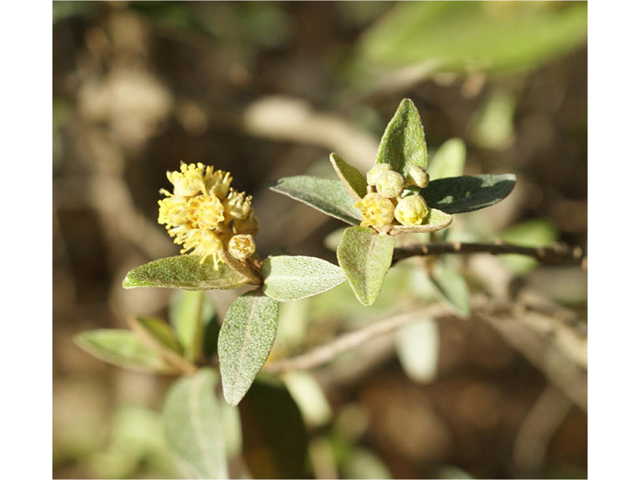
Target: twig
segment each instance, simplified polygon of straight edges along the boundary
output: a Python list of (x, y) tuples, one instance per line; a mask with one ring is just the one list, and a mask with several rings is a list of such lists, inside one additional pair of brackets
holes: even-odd
[(517, 478), (533, 478), (541, 476), (549, 443), (552, 437), (565, 420), (573, 405), (570, 399), (559, 389), (550, 383), (544, 390), (523, 421), (515, 440), (513, 450), (513, 467)]
[(573, 247), (560, 243), (544, 247), (525, 247), (497, 241), (493, 243), (463, 243), (459, 242), (437, 243), (399, 247), (394, 250), (393, 263), (414, 256), (421, 256), (453, 254), (488, 253), (495, 255), (510, 254), (518, 254), (531, 257), (543, 263), (556, 264), (569, 264), (578, 265), (585, 270), (587, 269), (587, 257), (580, 247)]
[[(428, 317), (434, 318), (451, 315), (451, 311), (443, 304), (435, 304), (427, 307), (390, 317), (358, 330), (344, 334), (330, 343), (313, 349), (299, 356), (285, 359), (266, 364), (264, 370), (272, 373), (276, 373), (294, 370), (304, 370), (314, 368), (329, 362), (340, 354), (364, 344), (372, 339), (392, 332), (413, 321)], [(483, 297), (472, 300), (472, 305), (478, 306), (486, 302)]]

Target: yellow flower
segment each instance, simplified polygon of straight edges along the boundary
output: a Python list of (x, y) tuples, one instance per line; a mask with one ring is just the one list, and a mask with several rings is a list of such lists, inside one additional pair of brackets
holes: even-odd
[(368, 226), (381, 227), (392, 224), (394, 217), (394, 205), (392, 201), (377, 193), (369, 193), (363, 198), (355, 203), (353, 207), (360, 209), (362, 213), (363, 219), (360, 226)]
[(257, 235), (259, 228), (251, 204), (252, 197), (237, 191), (230, 187), (232, 178), (228, 172), (214, 171), (214, 167), (197, 164), (181, 164), (180, 171), (168, 172), (167, 177), (173, 185), (173, 192), (160, 190), (167, 197), (159, 201), (159, 209), (158, 222), (165, 225), (170, 236), (174, 238), (174, 243), (184, 246), (180, 252), (202, 256), (201, 263), (211, 254), (216, 270), (221, 259), (219, 252), (224, 249), (228, 250), (238, 258), (243, 260), (255, 252), (255, 244), (251, 235)]

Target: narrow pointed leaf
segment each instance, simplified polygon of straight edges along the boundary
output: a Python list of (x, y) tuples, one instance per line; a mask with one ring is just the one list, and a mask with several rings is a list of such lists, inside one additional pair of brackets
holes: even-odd
[(162, 414), (166, 439), (169, 446), (193, 471), (199, 478), (222, 479), (229, 478), (226, 461), (225, 442), (221, 414), (221, 408), (214, 394), (215, 387), (218, 381), (217, 375), (213, 370), (206, 368), (191, 376), (184, 376), (175, 382), (170, 389), (167, 395)]
[(341, 181), (309, 176), (296, 176), (279, 179), (268, 186), (271, 190), (281, 193), (321, 211), (326, 214), (350, 224), (355, 225), (359, 224), (362, 219), (361, 212), (353, 206), (354, 200)]
[(230, 405), (237, 405), (250, 387), (255, 377), (266, 361), (276, 337), (279, 305), (277, 301), (267, 297), (262, 291), (257, 290), (245, 294), (236, 299), (229, 309), (224, 320), (220, 333), (218, 343), (218, 349), (224, 397)]
[(150, 372), (172, 372), (176, 370), (172, 367), (168, 366), (159, 354), (144, 344), (131, 332), (126, 330), (106, 329), (99, 329), (81, 333), (74, 338), (74, 342), (81, 348), (98, 359), (117, 366), (137, 371)]
[(133, 333), (145, 344), (157, 352), (167, 362), (183, 372), (194, 372), (196, 369), (194, 365), (187, 361), (182, 356), (182, 349), (171, 328), (168, 323), (161, 319), (153, 317), (132, 317), (127, 318), (129, 325)]
[(434, 208), (431, 208), (423, 224), (419, 225), (409, 226), (398, 225), (394, 226), (390, 234), (395, 235), (409, 233), (422, 233), (439, 231), (451, 224), (453, 220), (452, 216)]
[(347, 163), (334, 153), (330, 154), (330, 160), (338, 176), (354, 199), (359, 200), (367, 194), (367, 181), (363, 174), (357, 169)]
[(237, 288), (247, 283), (247, 279), (243, 276), (229, 268), (226, 264), (220, 261), (216, 270), (211, 255), (201, 264), (201, 257), (194, 255), (180, 255), (153, 261), (130, 271), (123, 282), (123, 288), (151, 287), (175, 288), (189, 290), (232, 289)]
[(516, 178), (514, 174), (501, 174), (497, 175), (483, 174), (482, 175), (445, 178), (431, 181), (426, 188), (421, 190), (421, 194), (425, 199), (429, 207), (438, 209), (448, 214), (456, 214), (474, 211), (494, 205), (508, 196), (515, 186)]
[(298, 300), (322, 293), (338, 285), (346, 280), (346, 276), (341, 268), (329, 262), (315, 257), (299, 256), (277, 256), (268, 258), (263, 262), (264, 288), (264, 293), (275, 300), (284, 301)]
[(463, 275), (445, 261), (438, 266), (430, 277), (432, 283), (442, 298), (454, 311), (458, 315), (463, 318), (468, 318), (470, 314), (470, 295), (467, 283)]
[(435, 155), (431, 159), (427, 170), (431, 180), (443, 178), (462, 176), (466, 161), (466, 147), (463, 141), (458, 138), (452, 138), (440, 146)]
[(241, 412), (243, 436), (243, 456), (254, 478), (289, 478), (294, 479), (313, 478), (305, 467), (309, 440), (302, 415), (297, 404), (284, 384), (275, 378), (261, 373), (247, 393), (246, 398), (239, 406)]
[(407, 176), (412, 165), (425, 169), (427, 165), (427, 148), (423, 128), (419, 114), (413, 102), (409, 99), (404, 99), (386, 129), (380, 144), (376, 160), (376, 164), (385, 163), (391, 164), (393, 170)]
[(386, 274), (391, 263), (395, 241), (393, 237), (386, 235), (379, 235), (369, 228), (365, 227), (351, 227), (345, 231), (337, 250), (337, 257), (340, 265), (344, 271), (357, 298), (364, 306), (369, 306), (374, 303), (380, 292)]

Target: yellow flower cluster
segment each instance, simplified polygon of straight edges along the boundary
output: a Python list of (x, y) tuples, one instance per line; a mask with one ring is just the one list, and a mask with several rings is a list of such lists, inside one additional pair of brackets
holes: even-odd
[(213, 167), (200, 164), (182, 164), (179, 171), (167, 172), (167, 177), (173, 186), (173, 192), (160, 190), (166, 197), (158, 202), (160, 207), (159, 211), (158, 222), (165, 225), (168, 232), (176, 244), (183, 245), (181, 252), (202, 256), (201, 264), (211, 254), (216, 270), (220, 261), (220, 250), (226, 250), (237, 259), (244, 260), (253, 255), (255, 251), (253, 236), (259, 233), (259, 225), (251, 205), (252, 197), (239, 192), (230, 187), (232, 178), (228, 172), (215, 171)]
[(400, 225), (411, 226), (421, 225), (428, 214), (428, 208), (423, 197), (418, 194), (412, 194), (402, 197), (402, 193), (406, 187), (414, 185), (424, 189), (428, 183), (428, 174), (421, 168), (412, 165), (409, 175), (406, 179), (400, 174), (391, 170), (390, 164), (376, 164), (367, 174), (368, 191), (367, 195), (355, 203), (354, 207), (361, 210), (363, 218), (360, 226), (371, 226), (380, 228), (394, 225), (394, 218)]

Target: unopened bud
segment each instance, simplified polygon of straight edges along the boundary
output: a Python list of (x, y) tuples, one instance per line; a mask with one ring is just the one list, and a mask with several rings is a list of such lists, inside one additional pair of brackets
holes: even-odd
[(429, 180), (429, 176), (425, 170), (415, 165), (412, 165), (409, 170), (409, 176), (412, 181), (412, 183), (421, 188), (425, 188), (428, 184)]
[(371, 170), (367, 174), (367, 184), (372, 186), (375, 185), (380, 175), (386, 172), (391, 171), (391, 165), (386, 163), (378, 164), (373, 166)]
[(421, 225), (428, 213), (428, 209), (425, 201), (423, 197), (419, 195), (411, 195), (401, 199), (396, 206), (394, 214), (399, 223), (406, 226), (410, 226)]
[(387, 198), (394, 198), (400, 196), (404, 187), (404, 177), (399, 173), (392, 171), (388, 171), (381, 174), (378, 178), (376, 185), (377, 192), (381, 195)]

